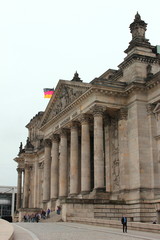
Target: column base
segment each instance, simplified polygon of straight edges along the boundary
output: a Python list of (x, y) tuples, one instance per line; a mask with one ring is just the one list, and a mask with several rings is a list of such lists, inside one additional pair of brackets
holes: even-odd
[(69, 197), (73, 198), (71, 197), (75, 197), (79, 195), (79, 193), (70, 193), (69, 196)]
[(82, 195), (86, 195), (90, 193), (90, 191), (81, 191), (80, 194)]
[(59, 199), (62, 200), (66, 199), (68, 197), (66, 196), (59, 196)]
[(95, 188), (94, 187), (93, 192), (98, 193), (102, 193), (106, 192), (105, 189), (105, 187), (100, 187), (102, 188)]

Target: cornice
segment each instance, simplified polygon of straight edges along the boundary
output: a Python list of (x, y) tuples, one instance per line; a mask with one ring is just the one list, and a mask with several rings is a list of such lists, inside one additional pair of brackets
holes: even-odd
[(133, 82), (126, 86), (124, 83), (124, 86), (118, 86), (117, 89), (115, 83), (113, 84), (108, 84), (107, 86), (91, 85), (93, 86), (89, 89), (74, 101), (71, 103), (64, 109), (54, 117), (47, 122), (43, 122), (43, 124), (40, 129), (41, 130), (43, 131), (45, 129), (51, 124), (56, 121), (61, 117), (63, 116), (76, 106), (86, 99), (87, 98), (92, 94), (98, 93), (103, 94), (109, 96), (114, 96), (125, 97), (129, 97), (127, 96), (135, 91), (140, 91), (144, 92), (160, 83), (160, 79), (156, 78), (149, 82), (140, 83), (138, 82)]
[(153, 57), (149, 56), (147, 56), (139, 54), (133, 54), (130, 56), (125, 58), (125, 60), (119, 65), (117, 66), (121, 69), (125, 69), (126, 68), (134, 62), (137, 61), (143, 63), (141, 62), (147, 63), (158, 64), (156, 63), (160, 64), (160, 59), (158, 58)]
[(96, 93), (100, 92), (98, 93), (104, 94), (110, 96), (121, 96), (125, 97), (126, 95), (125, 91), (124, 93), (124, 88), (118, 89), (112, 89), (111, 85), (110, 87), (109, 85), (107, 90), (106, 87), (102, 87), (95, 85), (97, 86), (93, 86), (88, 90), (84, 93), (77, 99), (73, 102), (67, 107), (54, 117), (46, 123), (43, 124), (40, 129), (42, 131), (48, 127), (46, 126), (48, 126), (58, 119), (62, 116), (64, 115), (72, 109), (83, 101), (89, 96), (92, 94)]
[(159, 72), (153, 76), (150, 80), (146, 82), (146, 89), (148, 90), (155, 87), (159, 84), (160, 84), (160, 72)]
[(17, 157), (13, 159), (15, 162), (19, 163), (23, 163), (24, 161), (24, 157)]

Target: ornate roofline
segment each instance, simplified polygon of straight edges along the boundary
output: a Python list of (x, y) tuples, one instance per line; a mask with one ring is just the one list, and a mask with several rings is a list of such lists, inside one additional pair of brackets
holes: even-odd
[[(135, 91), (146, 91), (149, 89), (150, 89), (160, 83), (160, 72), (155, 75), (154, 74), (152, 79), (146, 82), (142, 83), (137, 82), (133, 82), (128, 85), (124, 84), (120, 84), (115, 82), (112, 83), (112, 81), (108, 82), (106, 80), (106, 82), (105, 86), (99, 85), (93, 85), (89, 84), (91, 87), (85, 92), (72, 102), (64, 109), (54, 117), (47, 122), (45, 122), (50, 112), (46, 115), (46, 117), (41, 124), (40, 130), (44, 131), (43, 130), (48, 127), (47, 126), (51, 124), (59, 118), (68, 112), (73, 108), (84, 100), (89, 96), (92, 94), (98, 93), (99, 91), (102, 95), (103, 94), (110, 96), (119, 96), (126, 97), (130, 94)], [(54, 101), (51, 106), (50, 104), (51, 111), (54, 104)], [(155, 76), (157, 77), (155, 78), (154, 76)]]
[(130, 65), (135, 61), (143, 62), (147, 63), (158, 64), (156, 63), (160, 64), (160, 59), (158, 58), (147, 56), (138, 54), (134, 54), (128, 57), (126, 57), (126, 59), (120, 64), (117, 66), (121, 69), (124, 69)]

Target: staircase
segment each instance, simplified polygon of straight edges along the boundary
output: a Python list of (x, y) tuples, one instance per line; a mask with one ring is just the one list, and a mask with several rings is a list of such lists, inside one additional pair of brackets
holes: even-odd
[(40, 219), (40, 222), (46, 223), (45, 222), (47, 223), (50, 222), (61, 222), (62, 220), (62, 218), (61, 213), (59, 216), (55, 211), (50, 213), (50, 217), (45, 219)]

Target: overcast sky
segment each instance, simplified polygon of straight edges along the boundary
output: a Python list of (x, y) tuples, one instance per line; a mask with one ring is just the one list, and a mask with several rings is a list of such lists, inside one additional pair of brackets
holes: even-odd
[(118, 65), (122, 62), (125, 56), (124, 51), (128, 46), (131, 36), (129, 26), (133, 21), (135, 15), (138, 11), (144, 21), (148, 23), (146, 36), (150, 41), (152, 45), (160, 45), (160, 16), (159, 12), (160, 4), (159, 0), (150, 1), (138, 0), (114, 0), (110, 1), (106, 0), (0, 0), (0, 99), (1, 113), (0, 136), (0, 185), (9, 186), (17, 186), (17, 174), (16, 169), (17, 165), (13, 160), (18, 154), (20, 142), (25, 145), (28, 132), (25, 126), (29, 123), (30, 119), (40, 111), (44, 111), (47, 105), (49, 100), (43, 98), (43, 88), (50, 88), (55, 87), (60, 79), (71, 80), (76, 70), (84, 82), (89, 82), (103, 73), (109, 68), (116, 69)]

